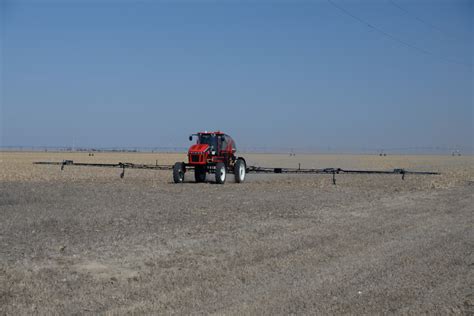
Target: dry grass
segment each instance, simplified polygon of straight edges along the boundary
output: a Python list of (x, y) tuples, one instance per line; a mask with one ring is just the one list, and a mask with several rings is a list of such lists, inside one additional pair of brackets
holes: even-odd
[(119, 179), (119, 169), (68, 167), (33, 165), (32, 161), (122, 162), (171, 164), (186, 157), (179, 154), (138, 154), (98, 153), (92, 158), (86, 153), (0, 153), (0, 314), (82, 314), (86, 313), (135, 314), (359, 314), (457, 314), (474, 312), (472, 289), (473, 203), (474, 162), (472, 157), (420, 156), (298, 155), (244, 155), (250, 165), (296, 167), (331, 167), (373, 169), (399, 168), (441, 171), (442, 176), (408, 176), (404, 182), (399, 175), (338, 175), (338, 186), (331, 185), (331, 175), (249, 175), (245, 184), (235, 184), (231, 176), (225, 185), (214, 185), (210, 182), (195, 184), (191, 173), (186, 184), (172, 184), (170, 171), (127, 170), (124, 179)]
[[(385, 170), (391, 170), (397, 168), (404, 168), (408, 170), (431, 171), (441, 171), (441, 176), (431, 177), (428, 185), (437, 188), (448, 188), (474, 180), (474, 156), (453, 157), (449, 156), (391, 156), (381, 157), (374, 155), (300, 155), (294, 156), (271, 154), (246, 154), (247, 164), (252, 165), (274, 167), (297, 167), (300, 163), (302, 168), (323, 168), (330, 167)], [(64, 172), (60, 172), (60, 168), (56, 166), (33, 165), (33, 161), (53, 161), (72, 160), (76, 162), (95, 163), (109, 163), (128, 162), (144, 164), (173, 164), (177, 161), (186, 161), (186, 154), (145, 153), (97, 153), (91, 157), (86, 153), (50, 152), (0, 152), (0, 181), (43, 181), (66, 180), (88, 180), (92, 181), (116, 178), (120, 171), (115, 169), (97, 168), (66, 167)], [(158, 180), (166, 176), (167, 172), (159, 172), (136, 170), (127, 170), (127, 177)], [(172, 178), (170, 174), (166, 181)], [(266, 179), (263, 175), (260, 179)]]

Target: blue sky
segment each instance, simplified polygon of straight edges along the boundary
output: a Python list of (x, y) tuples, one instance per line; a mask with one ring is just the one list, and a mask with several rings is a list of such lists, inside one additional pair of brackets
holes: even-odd
[[(187, 135), (195, 131), (219, 129), (230, 133), (241, 147), (351, 148), (473, 147), (473, 28), (474, 6), (472, 1), (412, 1), (400, 0), (360, 1), (335, 0), (329, 1), (65, 1), (27, 1), (3, 0), (1, 9), (1, 145), (67, 146), (73, 144), (86, 147), (137, 146), (187, 146)], [(371, 28), (355, 18), (371, 23)]]

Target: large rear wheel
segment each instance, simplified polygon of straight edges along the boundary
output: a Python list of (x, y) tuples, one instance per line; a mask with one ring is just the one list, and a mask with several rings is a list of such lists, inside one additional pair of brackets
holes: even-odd
[(235, 163), (234, 166), (235, 183), (240, 183), (244, 182), (246, 174), (246, 165), (244, 160), (239, 158)]
[(224, 184), (226, 179), (226, 167), (224, 163), (220, 162), (216, 164), (215, 175), (217, 184)]
[(176, 162), (173, 167), (173, 179), (175, 183), (182, 183), (184, 180), (185, 166), (183, 162)]
[(196, 166), (195, 169), (195, 181), (199, 183), (201, 182), (205, 182), (206, 178), (206, 167), (204, 166), (205, 167), (200, 166)]

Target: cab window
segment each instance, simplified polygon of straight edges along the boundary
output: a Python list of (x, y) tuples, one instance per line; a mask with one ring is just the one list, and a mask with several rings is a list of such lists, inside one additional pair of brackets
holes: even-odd
[(215, 135), (207, 134), (201, 134), (199, 138), (199, 143), (202, 144), (208, 144), (212, 151), (216, 150), (217, 146), (217, 138)]
[(235, 141), (234, 143), (230, 136), (226, 135), (225, 136), (227, 145), (228, 144), (232, 143), (231, 144), (232, 147), (230, 148), (235, 151), (236, 150), (235, 143)]
[(228, 139), (225, 135), (221, 135), (223, 136), (220, 136), (221, 144), (221, 150), (226, 150), (228, 143)]

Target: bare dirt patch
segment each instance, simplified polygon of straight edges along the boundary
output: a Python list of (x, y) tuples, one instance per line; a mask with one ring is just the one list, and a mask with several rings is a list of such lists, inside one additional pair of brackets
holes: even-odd
[(235, 184), (230, 177), (225, 185), (185, 183), (180, 185), (171, 184), (171, 173), (164, 171), (128, 170), (124, 179), (119, 179), (120, 170), (71, 167), (62, 172), (56, 166), (35, 166), (30, 163), (35, 160), (63, 160), (106, 162), (169, 163), (184, 159), (184, 155), (146, 154), (97, 154), (91, 158), (86, 154), (24, 153), (0, 153), (0, 313), (13, 314), (137, 313), (314, 314), (432, 313), (451, 314), (473, 313), (473, 196), (474, 162), (472, 157), (407, 156), (403, 157), (304, 155), (293, 157), (282, 155), (246, 155), (249, 163), (270, 166), (330, 167), (384, 169), (402, 168), (441, 171), (442, 176), (408, 176), (404, 182), (397, 176), (339, 175), (337, 187), (332, 185), (330, 176), (250, 175), (245, 184)]

